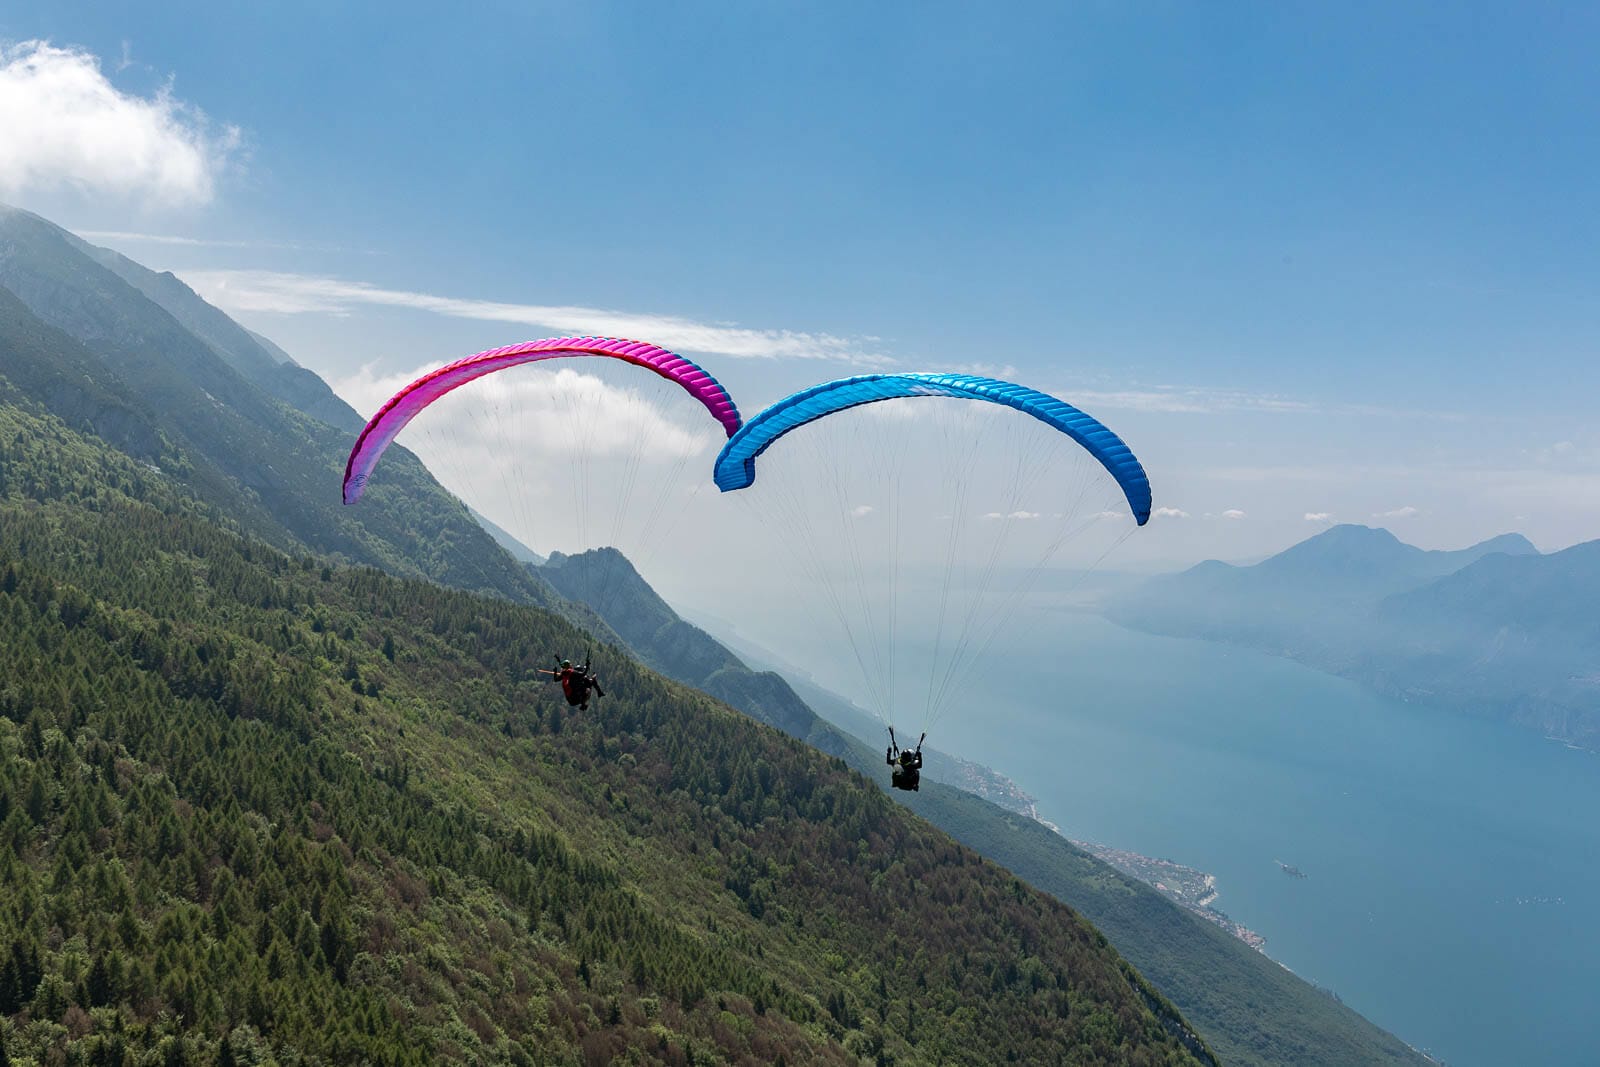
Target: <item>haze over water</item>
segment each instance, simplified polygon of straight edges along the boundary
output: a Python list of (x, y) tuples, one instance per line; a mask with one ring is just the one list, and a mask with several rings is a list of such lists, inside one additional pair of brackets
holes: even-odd
[[(1040, 813), (1070, 836), (1176, 860), (1217, 876), (1220, 909), (1266, 937), (1268, 954), (1412, 1044), (1456, 1066), (1587, 1062), (1600, 1042), (1600, 1018), (1593, 1009), (1600, 939), (1600, 758), (1545, 740), (1532, 731), (1405, 704), (1284, 660), (1226, 646), (1138, 634), (1088, 615), (1029, 609), (994, 643), (984, 681), (940, 721), (930, 743), (1001, 770), (1038, 798)], [(1306, 879), (1287, 877), (1276, 860), (1301, 868)], [(901, 664), (921, 659), (902, 646)]]

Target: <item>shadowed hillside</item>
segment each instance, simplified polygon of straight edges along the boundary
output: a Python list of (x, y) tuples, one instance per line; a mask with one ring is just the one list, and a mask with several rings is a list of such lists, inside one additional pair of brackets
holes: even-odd
[[(0, 290), (0, 346), (8, 353), (2, 369), (12, 383), (75, 428), (91, 432), (176, 477), (250, 533), (283, 549), (302, 547), (340, 559), (541, 604), (553, 603), (550, 591), (494, 543), (455, 497), (442, 490), (416, 459), (401, 448), (386, 458), (385, 475), (359, 511), (343, 508), (338, 488), (352, 436), (350, 413), (311, 372), (277, 361), (252, 338), (169, 276), (157, 276), (112, 253), (102, 253), (31, 213), (0, 207)], [(182, 312), (182, 321), (98, 259), (109, 258), (120, 270)], [(286, 400), (298, 395), (335, 425)], [(204, 336), (189, 331), (184, 321), (203, 327)], [(282, 373), (301, 385), (283, 386)]]

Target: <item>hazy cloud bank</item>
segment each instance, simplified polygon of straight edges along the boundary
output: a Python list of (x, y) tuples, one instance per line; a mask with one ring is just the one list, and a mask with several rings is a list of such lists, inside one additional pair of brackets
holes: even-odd
[(177, 271), (183, 280), (210, 302), (228, 311), (257, 313), (347, 315), (361, 306), (419, 310), (452, 317), (518, 324), (553, 333), (636, 338), (676, 350), (741, 358), (830, 360), (867, 365), (882, 365), (891, 362), (887, 357), (864, 350), (861, 340), (820, 333), (706, 323), (676, 316), (567, 305), (539, 305), (442, 296), (320, 276), (255, 270)]
[(0, 46), (0, 195), (69, 188), (93, 195), (113, 195), (168, 205), (209, 202), (214, 197), (217, 178), (240, 148), (241, 134), (234, 126), (214, 127), (199, 109), (176, 98), (169, 82), (147, 98), (117, 89), (102, 71), (98, 57), (81, 49), (61, 48), (38, 40)]

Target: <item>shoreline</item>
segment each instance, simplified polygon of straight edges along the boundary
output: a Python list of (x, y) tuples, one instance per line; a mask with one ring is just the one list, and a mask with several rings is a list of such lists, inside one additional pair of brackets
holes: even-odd
[[(1134, 852), (1067, 837), (1070, 843), (1127, 875), (1147, 884), (1189, 911), (1225, 930), (1265, 956), (1266, 938), (1211, 905), (1221, 896), (1215, 876), (1172, 860), (1145, 856)], [(1066, 837), (1059, 828), (1041, 818), (1040, 822)]]
[(1013, 779), (989, 767), (957, 759), (954, 774), (940, 779), (1044, 826), (1077, 848), (1106, 863), (1123, 874), (1146, 884), (1188, 911), (1221, 928), (1265, 956), (1266, 938), (1212, 906), (1221, 896), (1215, 876), (1172, 860), (1145, 856), (1132, 851), (1072, 838), (1038, 812), (1036, 798), (1022, 789)]

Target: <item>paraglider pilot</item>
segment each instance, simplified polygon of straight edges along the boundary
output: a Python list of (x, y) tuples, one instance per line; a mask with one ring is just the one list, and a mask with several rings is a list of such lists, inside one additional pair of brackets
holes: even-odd
[(919, 791), (920, 781), (920, 770), (923, 765), (923, 759), (920, 751), (925, 732), (919, 740), (915, 749), (899, 749), (891, 726), (890, 731), (891, 744), (886, 750), (886, 763), (893, 768), (891, 784), (894, 788), (911, 791)]
[(541, 670), (537, 673), (551, 676), (561, 685), (564, 696), (569, 704), (583, 710), (587, 710), (591, 692), (595, 695), (603, 697), (605, 694), (599, 683), (597, 676), (591, 673), (591, 664), (587, 661), (583, 666), (574, 666), (570, 660), (561, 659), (556, 670)]

